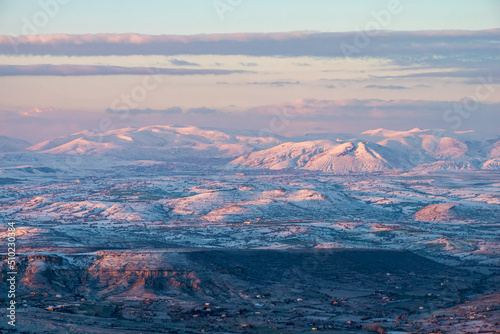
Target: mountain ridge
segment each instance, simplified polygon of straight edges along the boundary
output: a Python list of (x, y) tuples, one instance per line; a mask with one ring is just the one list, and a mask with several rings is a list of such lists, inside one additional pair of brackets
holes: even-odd
[(170, 161), (187, 160), (195, 162), (202, 159), (226, 159), (228, 168), (257, 168), (274, 170), (287, 169), (297, 169), (345, 174), (350, 173), (366, 173), (400, 171), (479, 170), (493, 170), (500, 169), (500, 135), (480, 134), (469, 131), (452, 132), (448, 131), (416, 128), (405, 131), (382, 129), (368, 130), (358, 134), (315, 133), (301, 136), (283, 137), (270, 134), (263, 135), (259, 132), (246, 131), (241, 136), (237, 132), (189, 126), (157, 125), (138, 128), (129, 127), (100, 133), (89, 131), (82, 131), (71, 135), (56, 138), (32, 145), (24, 141), (2, 136), (0, 138), (0, 152), (6, 154), (10, 152), (21, 152), (47, 156), (85, 156), (110, 157), (125, 161)]

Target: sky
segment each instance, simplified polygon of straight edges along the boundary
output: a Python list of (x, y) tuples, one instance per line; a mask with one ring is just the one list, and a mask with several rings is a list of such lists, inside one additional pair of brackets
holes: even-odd
[[(306, 31), (339, 32), (362, 30), (372, 14), (388, 7), (390, 0), (367, 0), (345, 1), (323, 0), (147, 0), (139, 2), (135, 0), (42, 0), (38, 1), (20, 0), (0, 0), (0, 34), (9, 35), (22, 35), (23, 17), (31, 21), (42, 8), (53, 8), (54, 16), (39, 32), (46, 34), (62, 33), (75, 34), (98, 33), (122, 33), (133, 32), (143, 34), (182, 34), (267, 32)], [(497, 0), (477, 0), (473, 1), (455, 0), (398, 0), (399, 6), (403, 9), (387, 28), (391, 30), (434, 30), (457, 29), (476, 30), (498, 28), (500, 17), (500, 6)], [(221, 19), (216, 8), (224, 14)]]
[(33, 143), (57, 136), (99, 127), (103, 120), (112, 119), (115, 127), (167, 124), (225, 127), (259, 130), (284, 113), (290, 117), (280, 135), (314, 132), (357, 132), (380, 127), (402, 129), (438, 127), (458, 131), (470, 130), (498, 132), (500, 97), (500, 0), (463, 1), (393, 0), (334, 1), (330, 0), (186, 0), (180, 1), (0, 0), (0, 134), (25, 139)]

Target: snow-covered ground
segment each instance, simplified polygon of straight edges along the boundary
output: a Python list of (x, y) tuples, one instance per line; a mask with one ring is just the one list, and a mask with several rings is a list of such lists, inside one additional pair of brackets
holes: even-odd
[(471, 171), (465, 173), (350, 175), (296, 171), (241, 171), (215, 167), (206, 171), (188, 164), (178, 170), (167, 163), (133, 164), (120, 162), (110, 169), (104, 164), (94, 171), (87, 162), (81, 170), (59, 169), (49, 172), (20, 172), (16, 178), (4, 179), (0, 194), (2, 205), (0, 209), (4, 222), (17, 221), (23, 232), (19, 239), (29, 252), (38, 249), (96, 249), (127, 244), (130, 248), (148, 245), (152, 247), (253, 248), (363, 248), (408, 249), (447, 263), (470, 260), (478, 264), (498, 265), (500, 248), (497, 231), (500, 224), (500, 173)]

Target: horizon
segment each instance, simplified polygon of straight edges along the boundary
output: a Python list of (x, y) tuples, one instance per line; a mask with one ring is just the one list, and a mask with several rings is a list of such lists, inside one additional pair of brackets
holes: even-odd
[(0, 116), (7, 120), (0, 127), (0, 135), (21, 139), (34, 143), (66, 136), (86, 130), (101, 133), (129, 127), (138, 128), (163, 125), (192, 126), (223, 130), (260, 132), (265, 129), (283, 137), (290, 137), (312, 133), (346, 133), (359, 134), (365, 131), (382, 128), (397, 131), (407, 131), (414, 128), (440, 130), (451, 132), (473, 131), (477, 133), (489, 133), (500, 134), (500, 130), (496, 125), (500, 120), (500, 103), (480, 103), (474, 100), (464, 99), (458, 102), (452, 101), (424, 101), (371, 99), (367, 100), (328, 100), (300, 99), (291, 103), (257, 106), (242, 110), (234, 110), (214, 109), (205, 107), (184, 109), (176, 106), (164, 109), (108, 109), (103, 112), (83, 112), (49, 108), (35, 108), (18, 111), (0, 110)]
[(499, 135), (499, 133), (471, 130), (448, 130), (441, 128), (423, 128), (417, 127), (404, 129), (386, 128), (369, 128), (355, 132), (320, 131), (312, 132), (304, 132), (280, 134), (267, 128), (263, 129), (234, 129), (212, 126), (198, 126), (187, 124), (154, 124), (142, 126), (128, 126), (120, 128), (115, 128), (105, 131), (97, 129), (84, 129), (80, 131), (68, 133), (68, 134), (54, 136), (32, 141), (20, 137), (0, 135), (7, 138), (25, 141), (33, 146), (56, 139), (60, 139), (74, 136), (80, 134), (92, 133), (97, 135), (98, 137), (114, 133), (125, 130), (137, 131), (138, 130), (144, 130), (150, 128), (196, 128), (202, 130), (207, 130), (225, 132), (230, 134), (234, 132), (240, 131), (246, 135), (253, 136), (272, 137), (297, 140), (298, 138), (302, 138), (309, 135), (365, 135), (372, 132), (380, 132), (408, 134), (418, 132), (429, 132), (434, 135), (438, 136), (449, 135), (453, 134), (458, 135), (472, 133), (476, 133), (481, 136), (488, 137)]

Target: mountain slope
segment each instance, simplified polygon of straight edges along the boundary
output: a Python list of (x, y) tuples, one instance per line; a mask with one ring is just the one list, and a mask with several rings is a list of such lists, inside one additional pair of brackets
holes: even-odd
[(497, 148), (500, 147), (498, 135), (486, 134), (478, 134), (472, 131), (460, 132), (452, 132), (440, 130), (423, 130), (417, 128), (407, 131), (396, 131), (380, 129), (366, 131), (362, 133), (367, 140), (377, 142), (377, 144), (395, 149), (404, 150), (411, 152), (415, 155), (423, 156), (428, 159), (445, 160), (453, 160), (462, 162), (478, 158), (495, 158), (500, 152)]
[(407, 168), (411, 165), (401, 153), (381, 146), (376, 144), (360, 142), (345, 142), (339, 141), (335, 142), (324, 140), (326, 141), (314, 141), (298, 143), (286, 143), (273, 148), (257, 152), (250, 153), (234, 160), (230, 163), (235, 165), (273, 169), (296, 168), (310, 170), (339, 173), (360, 172), (373, 172)]
[(25, 149), (31, 145), (27, 142), (23, 140), (5, 136), (0, 135), (0, 153), (15, 152), (21, 151)]
[(97, 133), (90, 131), (86, 131), (48, 141), (43, 142), (28, 148), (29, 150), (40, 153), (59, 155), (82, 155), (111, 156), (128, 160), (162, 160), (196, 158), (210, 158), (233, 157), (258, 149), (267, 148), (279, 143), (278, 139), (271, 137), (245, 136), (230, 135), (220, 131), (199, 129), (191, 126), (184, 127), (172, 126), (152, 126), (140, 128), (127, 128), (109, 131), (104, 133)]
[[(113, 158), (126, 161), (150, 160), (155, 161), (181, 161), (206, 165), (209, 159), (218, 159), (223, 163), (230, 161), (227, 167), (248, 168), (258, 168), (274, 170), (295, 169), (339, 173), (365, 173), (414, 170), (418, 172), (443, 171), (486, 170), (500, 170), (500, 135), (480, 134), (470, 131), (454, 132), (439, 130), (424, 130), (416, 128), (408, 131), (398, 131), (382, 129), (369, 130), (358, 135), (327, 133), (318, 133), (287, 138), (271, 135), (264, 137), (258, 132), (240, 132), (197, 128), (193, 126), (151, 126), (141, 128), (124, 128), (101, 133), (85, 131), (43, 142), (27, 148), (28, 152), (50, 156), (66, 156), (71, 155)], [(0, 149), (3, 141), (7, 150), (24, 149), (28, 143), (0, 138)]]
[(406, 169), (410, 167), (410, 163), (407, 161), (405, 156), (399, 152), (371, 143), (361, 142), (354, 143), (350, 142), (345, 142), (321, 154), (314, 156), (306, 165), (303, 169), (326, 171), (339, 173), (360, 172), (370, 172), (387, 171), (397, 169)]
[(246, 154), (232, 161), (231, 164), (270, 169), (303, 168), (310, 160), (314, 156), (322, 153), (336, 146), (336, 144), (327, 140), (320, 140), (318, 141), (310, 141), (295, 143), (290, 142), (275, 146), (269, 149)]

